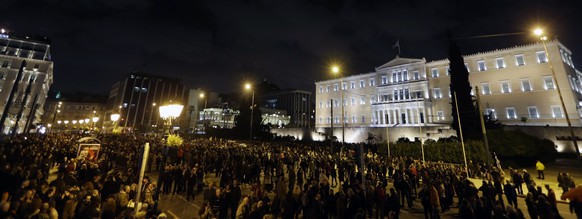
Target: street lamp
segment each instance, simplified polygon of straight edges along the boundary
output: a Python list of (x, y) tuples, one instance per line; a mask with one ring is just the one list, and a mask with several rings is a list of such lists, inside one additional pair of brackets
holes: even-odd
[(92, 118), (92, 123), (93, 121), (91, 129), (94, 129), (95, 124), (99, 121), (99, 117), (96, 117), (96, 116)]
[(544, 47), (544, 49), (547, 61), (548, 61), (549, 65), (556, 88), (560, 101), (562, 108), (564, 112), (568, 127), (569, 128), (573, 144), (577, 154), (577, 157), (580, 158), (580, 151), (578, 147), (577, 140), (568, 114), (563, 98), (559, 84), (556, 75), (547, 47), (547, 38), (544, 34), (542, 29), (541, 28), (537, 28), (534, 30), (534, 34), (539, 37)]
[(172, 119), (178, 117), (181, 113), (183, 109), (184, 106), (180, 104), (172, 104), (170, 100), (170, 104), (162, 106), (159, 107), (160, 117), (169, 121), (167, 122), (170, 128), (171, 128), (172, 124)]
[[(341, 106), (341, 120), (340, 120), (342, 124), (342, 144), (345, 144), (345, 115), (343, 91), (344, 88), (343, 83), (343, 76), (342, 78), (340, 67), (337, 65), (333, 65), (331, 68), (332, 73), (336, 75), (340, 78), (340, 86), (339, 86), (341, 98), (340, 100)], [(333, 135), (333, 112), (332, 115), (332, 123), (331, 121), (332, 127), (332, 137)]]
[(117, 124), (116, 122), (119, 120), (120, 116), (120, 114), (116, 113), (115, 114), (111, 114), (110, 117), (110, 118), (113, 123), (113, 129), (115, 129)]
[(253, 138), (253, 123), (254, 105), (254, 88), (253, 90), (251, 84), (248, 83), (244, 85), (246, 90), (251, 90), (252, 92), (252, 99), (251, 106), (250, 125), (250, 140), (254, 139)]

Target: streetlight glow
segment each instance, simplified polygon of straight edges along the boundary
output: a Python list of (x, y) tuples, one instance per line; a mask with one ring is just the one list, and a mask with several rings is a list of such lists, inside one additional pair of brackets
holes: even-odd
[(116, 114), (118, 113), (114, 114), (111, 114), (110, 118), (112, 122), (115, 122), (119, 120), (120, 116), (120, 114)]
[(246, 85), (245, 83), (245, 89), (250, 90), (252, 88), (251, 84), (247, 83)]
[(340, 67), (336, 65), (333, 65), (331, 68), (332, 73), (336, 74), (340, 72)]
[(534, 34), (541, 37), (543, 33), (543, 30), (541, 28), (537, 28), (534, 30)]
[(93, 117), (92, 120), (94, 123), (98, 122), (99, 121), (99, 117)]

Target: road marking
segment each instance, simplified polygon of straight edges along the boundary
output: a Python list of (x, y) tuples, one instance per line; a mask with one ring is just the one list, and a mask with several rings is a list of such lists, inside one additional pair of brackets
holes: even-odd
[(177, 219), (179, 219), (179, 217), (171, 211), (169, 210), (166, 211), (174, 218)]

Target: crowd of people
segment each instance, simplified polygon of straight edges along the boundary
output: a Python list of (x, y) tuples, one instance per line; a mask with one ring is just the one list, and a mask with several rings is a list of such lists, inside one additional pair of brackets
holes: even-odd
[[(426, 218), (440, 218), (441, 214), (457, 207), (460, 218), (525, 218), (526, 211), (530, 218), (558, 218), (556, 193), (548, 186), (543, 190), (526, 171), (511, 170), (507, 177), (499, 168), (471, 162), (467, 167), (439, 162), (424, 162), (406, 157), (387, 157), (359, 148), (364, 145), (351, 145), (333, 153), (320, 142), (247, 142), (202, 138), (187, 139), (182, 147), (165, 147), (161, 136), (132, 135), (98, 135), (101, 144), (98, 159), (93, 161), (77, 156), (77, 140), (84, 136), (60, 133), (44, 135), (20, 135), (4, 138), (0, 143), (1, 187), (0, 218), (164, 218), (165, 214), (158, 209), (158, 197), (166, 195), (183, 195), (186, 201), (204, 200), (195, 218), (230, 218), (237, 219), (284, 218), (399, 218), (401, 209), (413, 209), (418, 201)], [(149, 160), (145, 166), (151, 178), (147, 176), (139, 183), (139, 173), (142, 148), (147, 141), (151, 146)], [(557, 177), (564, 192), (576, 184), (566, 172)], [(582, 216), (582, 205), (574, 200), (570, 205), (573, 212)], [(525, 195), (526, 210), (518, 207), (518, 195)], [(467, 177), (484, 179), (482, 185), (478, 187)], [(206, 180), (211, 176), (218, 178), (216, 182)], [(528, 193), (524, 194), (522, 184), (526, 186)]]

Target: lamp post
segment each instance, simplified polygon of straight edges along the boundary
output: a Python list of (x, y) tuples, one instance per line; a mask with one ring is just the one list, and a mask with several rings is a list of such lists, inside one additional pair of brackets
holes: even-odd
[(99, 117), (95, 116), (92, 118), (92, 123), (93, 121), (92, 125), (92, 129), (91, 127), (92, 131), (95, 127), (95, 124), (99, 121)]
[[(170, 102), (166, 105), (159, 106), (159, 114), (162, 119), (167, 120), (167, 124), (169, 125), (168, 133), (171, 133), (172, 119), (179, 117), (184, 107), (183, 105)], [(164, 167), (166, 161), (169, 148), (166, 144), (162, 150), (162, 157), (161, 161), (158, 165), (159, 173), (158, 182), (155, 193), (154, 198), (155, 201), (154, 208), (156, 211), (159, 203), (160, 188), (162, 177), (165, 173)], [(156, 123), (157, 126), (157, 120)], [(155, 107), (155, 102), (154, 105)]]
[[(342, 144), (345, 144), (345, 113), (344, 106), (343, 87), (343, 78), (341, 74), (340, 67), (336, 65), (333, 65), (331, 69), (332, 73), (338, 75), (340, 79), (340, 86), (339, 86), (341, 98), (340, 100), (341, 108), (341, 117), (340, 121), (342, 124)], [(333, 123), (333, 114), (332, 116), (332, 125)], [(333, 129), (332, 132), (333, 134)]]
[[(54, 114), (52, 120), (52, 124), (54, 124), (58, 113), (60, 113), (60, 109), (62, 104), (62, 102), (59, 102), (57, 107), (55, 109)], [(51, 130), (52, 132), (52, 129)]]
[(251, 106), (250, 125), (250, 135), (249, 139), (252, 140), (253, 138), (253, 123), (254, 105), (254, 88), (253, 90), (251, 84), (248, 83), (244, 85), (246, 90), (251, 90), (252, 92), (252, 99)]
[(116, 127), (117, 123), (116, 123), (119, 119), (120, 118), (120, 114), (116, 113), (115, 114), (111, 114), (110, 117), (110, 118), (113, 123), (113, 127), (112, 132)]
[(559, 98), (561, 105), (561, 106), (564, 111), (565, 116), (572, 140), (575, 149), (577, 154), (577, 158), (580, 159), (580, 151), (578, 147), (577, 140), (568, 114), (567, 109), (565, 105), (561, 91), (556, 75), (547, 47), (547, 36), (545, 36), (542, 29), (538, 28), (534, 30), (534, 34), (539, 37), (543, 45), (547, 61), (548, 61), (550, 69), (552, 73), (552, 77), (554, 81)]
[[(172, 125), (172, 119), (177, 118), (181, 113), (184, 107), (183, 105), (179, 104), (173, 104), (170, 100), (170, 104), (161, 106), (159, 107), (160, 117), (163, 119), (167, 119), (170, 130), (171, 129)], [(169, 130), (168, 130), (169, 133), (171, 131)]]

